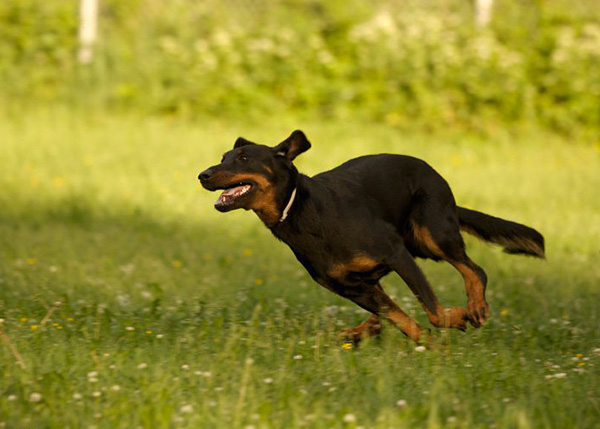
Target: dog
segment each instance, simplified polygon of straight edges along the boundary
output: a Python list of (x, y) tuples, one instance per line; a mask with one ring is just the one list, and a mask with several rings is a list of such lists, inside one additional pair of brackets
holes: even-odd
[[(316, 282), (333, 292), (352, 301), (372, 314), (368, 319), (356, 327), (344, 331), (341, 335), (348, 340), (357, 343), (363, 338), (376, 335), (382, 330), (381, 319), (389, 321), (408, 337), (418, 343), (425, 341), (428, 334), (385, 293), (379, 281), (382, 277), (393, 271), (401, 277), (421, 303), (431, 324), (436, 327), (465, 330), (468, 323), (478, 329), (489, 316), (489, 307), (485, 297), (487, 277), (484, 271), (467, 256), (461, 230), (483, 240), (503, 246), (505, 252), (545, 258), (544, 238), (538, 231), (524, 225), (458, 206), (447, 182), (427, 163), (414, 157), (391, 154), (368, 155), (352, 159), (333, 169), (310, 177), (299, 173), (293, 162), (297, 156), (308, 150), (311, 145), (304, 133), (297, 129), (284, 141), (273, 147), (254, 143), (240, 137), (235, 143), (233, 149), (225, 153), (220, 163), (201, 172), (198, 177), (203, 187), (210, 191), (223, 190), (214, 205), (219, 212), (226, 212), (237, 209), (253, 210), (274, 235), (289, 246), (298, 260)], [(464, 279), (467, 298), (467, 307), (442, 307), (414, 258), (422, 258), (446, 261), (458, 270)]]

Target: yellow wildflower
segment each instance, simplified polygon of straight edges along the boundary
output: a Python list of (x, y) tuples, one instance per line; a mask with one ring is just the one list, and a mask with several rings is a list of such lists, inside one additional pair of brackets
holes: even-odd
[(52, 182), (55, 187), (62, 187), (64, 186), (66, 182), (65, 178), (61, 177), (55, 177)]
[(172, 262), (172, 266), (175, 268), (181, 268), (183, 264), (182, 263), (180, 260), (173, 260)]
[(504, 309), (500, 312), (501, 316), (505, 316), (509, 314), (509, 310), (508, 309)]
[(342, 349), (347, 350), (349, 350), (353, 348), (353, 346), (351, 342), (347, 342), (342, 345)]
[(459, 166), (462, 164), (462, 160), (460, 156), (458, 155), (453, 155), (450, 160), (452, 165), (455, 166)]
[(31, 330), (37, 330), (39, 326), (40, 325), (31, 325)]

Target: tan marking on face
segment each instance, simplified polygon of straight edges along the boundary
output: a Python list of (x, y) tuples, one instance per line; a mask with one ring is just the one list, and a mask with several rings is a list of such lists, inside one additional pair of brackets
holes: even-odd
[(347, 262), (335, 264), (329, 269), (327, 273), (330, 277), (338, 279), (342, 279), (350, 272), (364, 272), (369, 271), (375, 268), (379, 264), (376, 260), (368, 256), (363, 254), (359, 254)]
[(272, 226), (279, 220), (281, 213), (276, 204), (274, 188), (267, 178), (260, 174), (245, 173), (242, 173), (227, 177), (228, 182), (219, 186), (227, 186), (239, 182), (253, 182), (256, 186), (256, 190), (254, 196), (241, 208), (252, 209), (267, 226)]
[(441, 248), (438, 245), (433, 238), (429, 229), (425, 227), (412, 222), (413, 235), (417, 243), (421, 244), (434, 254), (436, 256), (440, 257), (444, 257), (445, 255)]
[(257, 187), (256, 192), (245, 208), (252, 209), (267, 226), (271, 226), (277, 223), (281, 216), (281, 212), (276, 205), (274, 188), (271, 182), (261, 174), (242, 174), (238, 176), (241, 181), (249, 180), (255, 183)]

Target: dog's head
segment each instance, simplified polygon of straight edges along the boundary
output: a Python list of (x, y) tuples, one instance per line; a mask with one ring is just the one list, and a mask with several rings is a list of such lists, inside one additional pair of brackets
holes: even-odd
[(201, 173), (198, 177), (203, 187), (210, 191), (223, 190), (215, 204), (216, 209), (223, 212), (241, 208), (255, 210), (267, 225), (276, 223), (280, 216), (288, 198), (294, 188), (298, 173), (292, 161), (299, 155), (309, 149), (311, 145), (302, 131), (296, 130), (286, 139), (274, 147), (253, 143), (240, 137), (235, 143), (233, 149), (224, 154), (220, 164), (211, 167)]

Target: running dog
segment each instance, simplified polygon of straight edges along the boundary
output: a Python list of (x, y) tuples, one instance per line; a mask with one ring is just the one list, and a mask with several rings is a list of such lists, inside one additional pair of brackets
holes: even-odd
[[(274, 148), (239, 138), (218, 164), (200, 173), (199, 179), (203, 187), (210, 191), (223, 190), (214, 206), (222, 213), (237, 209), (253, 210), (274, 235), (289, 246), (296, 257), (316, 282), (335, 293), (352, 301), (372, 314), (365, 322), (344, 332), (343, 336), (353, 342), (380, 333), (382, 319), (389, 321), (416, 343), (423, 340), (423, 329), (385, 293), (379, 282), (382, 277), (394, 270), (419, 299), (433, 327), (466, 329), (467, 322), (478, 329), (489, 316), (489, 308), (485, 298), (487, 279), (485, 272), (467, 256), (461, 230), (485, 241), (501, 245), (507, 253), (545, 257), (544, 236), (530, 227), (457, 206), (448, 183), (424, 161), (408, 156), (389, 154), (369, 155), (352, 159), (333, 169), (310, 177), (299, 173), (292, 161), (312, 146), (302, 131), (297, 130)], [(443, 307), (438, 301), (428, 281), (414, 259), (418, 257), (446, 261), (458, 270), (464, 279), (467, 298), (467, 307)]]

